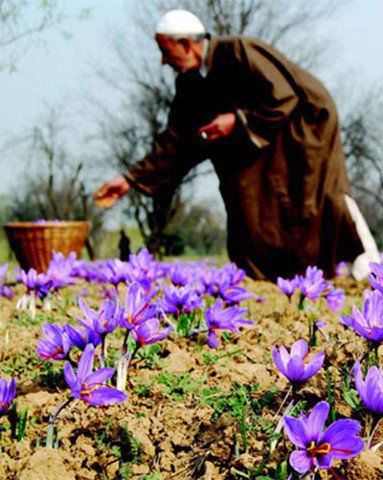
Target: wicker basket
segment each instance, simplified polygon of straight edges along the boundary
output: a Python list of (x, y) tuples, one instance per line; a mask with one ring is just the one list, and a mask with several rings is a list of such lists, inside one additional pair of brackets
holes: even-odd
[(52, 256), (52, 252), (61, 252), (64, 256), (68, 256), (72, 251), (76, 253), (78, 258), (81, 258), (82, 250), (90, 232), (90, 222), (84, 221), (48, 221), (43, 223), (37, 222), (15, 222), (4, 225), (4, 229), (8, 238), (11, 247), (18, 261), (23, 269), (26, 270), (33, 268), (40, 272), (46, 271)]

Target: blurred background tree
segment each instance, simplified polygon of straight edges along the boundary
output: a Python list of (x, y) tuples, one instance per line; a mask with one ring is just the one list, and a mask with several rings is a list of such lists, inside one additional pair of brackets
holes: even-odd
[[(26, 0), (0, 0), (0, 71), (5, 70), (13, 71), (17, 63), (28, 51), (36, 42), (43, 41), (42, 33), (49, 29), (62, 23), (66, 19), (65, 10), (65, 2), (61, 0), (40, 0), (36, 1)], [(89, 8), (80, 8), (77, 14), (79, 19), (84, 19), (88, 17), (91, 11)]]
[(3, 215), (15, 221), (30, 221), (38, 219), (81, 220), (89, 220), (92, 224), (91, 240), (87, 243), (87, 248), (90, 258), (94, 258), (96, 252), (92, 243), (96, 244), (102, 229), (105, 212), (97, 208), (91, 200), (92, 188), (84, 170), (89, 160), (84, 156), (80, 159), (68, 149), (67, 137), (68, 133), (62, 123), (63, 112), (59, 109), (50, 109), (42, 122), (35, 126), (22, 138), (12, 143), (15, 147), (20, 149), (20, 156), (25, 157), (25, 174), (23, 178), (18, 180), (17, 186), (7, 198), (7, 208)]

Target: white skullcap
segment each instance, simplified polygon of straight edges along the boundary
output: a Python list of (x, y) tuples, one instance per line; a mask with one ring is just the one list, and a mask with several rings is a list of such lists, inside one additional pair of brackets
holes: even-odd
[(186, 10), (171, 10), (164, 15), (157, 24), (155, 32), (158, 34), (162, 34), (172, 36), (202, 35), (206, 33), (205, 27), (204, 26), (197, 16)]

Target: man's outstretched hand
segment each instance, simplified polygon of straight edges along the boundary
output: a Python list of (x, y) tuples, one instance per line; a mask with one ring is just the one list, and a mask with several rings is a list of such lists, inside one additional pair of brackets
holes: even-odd
[(206, 141), (210, 141), (225, 137), (230, 135), (234, 129), (236, 120), (234, 113), (219, 114), (213, 121), (208, 124), (201, 127), (198, 131), (198, 135)]
[(111, 180), (98, 189), (93, 196), (94, 201), (96, 205), (100, 208), (106, 209), (112, 207), (118, 199), (124, 195), (130, 190), (131, 186), (125, 177), (121, 175), (115, 177)]

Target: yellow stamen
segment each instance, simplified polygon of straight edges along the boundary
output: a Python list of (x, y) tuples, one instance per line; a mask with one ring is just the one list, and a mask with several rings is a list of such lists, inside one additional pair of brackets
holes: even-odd
[(316, 449), (316, 453), (319, 454), (325, 455), (329, 453), (330, 453), (331, 449), (331, 445), (330, 444), (326, 442), (321, 445)]
[(315, 441), (311, 441), (310, 445), (309, 446), (308, 448), (307, 446), (307, 451), (310, 452), (314, 450), (315, 450), (316, 446)]

